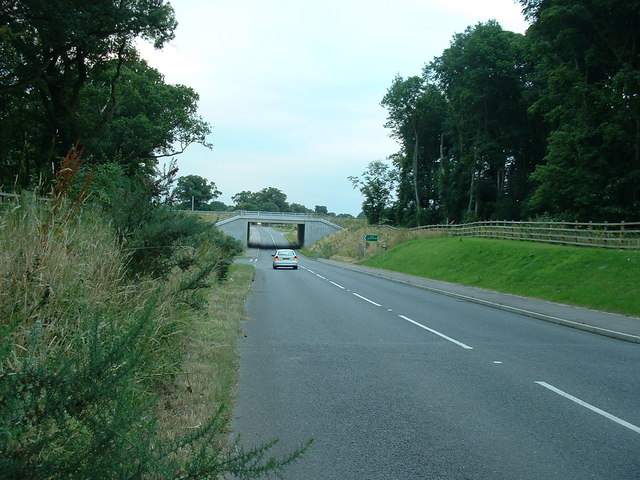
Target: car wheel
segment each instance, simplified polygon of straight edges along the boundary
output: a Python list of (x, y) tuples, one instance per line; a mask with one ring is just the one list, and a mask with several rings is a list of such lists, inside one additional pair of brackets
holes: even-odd
[(298, 269), (298, 266), (294, 266), (293, 269), (296, 270)]

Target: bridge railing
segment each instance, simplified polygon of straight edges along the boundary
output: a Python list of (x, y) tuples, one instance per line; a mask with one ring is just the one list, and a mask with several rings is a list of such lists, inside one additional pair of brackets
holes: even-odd
[(335, 223), (336, 217), (330, 215), (315, 213), (283, 212), (251, 211), (242, 211), (228, 211), (224, 212), (208, 211), (187, 211), (187, 212), (199, 214), (212, 214), (218, 217), (217, 222), (227, 222), (234, 218), (244, 218), (248, 220), (252, 219), (256, 221), (264, 221), (268, 223), (285, 223), (298, 222), (303, 223), (311, 220), (328, 224), (338, 229), (345, 228)]
[(305, 218), (323, 218), (326, 216), (324, 214), (310, 213), (288, 212), (277, 212), (255, 211), (241, 211), (243, 210), (234, 212), (237, 215), (241, 216), (262, 217), (272, 218), (275, 217), (282, 217)]
[(208, 214), (231, 217), (233, 216), (268, 217), (268, 218), (281, 217), (285, 216), (295, 218), (319, 218), (330, 219), (335, 217), (326, 214), (312, 213), (286, 212), (247, 211), (243, 210), (231, 211), (210, 211), (188, 210), (184, 210), (185, 212), (190, 213)]

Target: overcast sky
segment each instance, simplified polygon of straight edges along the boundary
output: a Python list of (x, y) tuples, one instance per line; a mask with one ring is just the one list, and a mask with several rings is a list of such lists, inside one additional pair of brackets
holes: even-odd
[(223, 193), (219, 200), (232, 205), (231, 197), (241, 191), (275, 187), (284, 192), (289, 203), (300, 203), (313, 210), (317, 204), (326, 206), (330, 212), (357, 214), (361, 211), (362, 197), (346, 178), (351, 175), (360, 176), (372, 160), (384, 160), (399, 149), (384, 127), (386, 112), (379, 104), (397, 74), (406, 77), (421, 74), (423, 67), (446, 49), (454, 35), (479, 22), (495, 19), (507, 30), (523, 33), (527, 27), (518, 4), (510, 0), (171, 0), (178, 23), (176, 38), (160, 52), (148, 46), (141, 47), (143, 57), (164, 74), (166, 83), (187, 85), (200, 93), (199, 115), (214, 128), (209, 140), (215, 147), (211, 150), (194, 144), (177, 158), (179, 176), (195, 174), (214, 182)]

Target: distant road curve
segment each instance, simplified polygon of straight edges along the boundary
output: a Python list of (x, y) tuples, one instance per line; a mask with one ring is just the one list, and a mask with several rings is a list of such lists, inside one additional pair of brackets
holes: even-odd
[(249, 243), (253, 248), (268, 249), (273, 249), (289, 247), (290, 244), (283, 234), (274, 229), (274, 228), (262, 226), (255, 226), (251, 225), (249, 233)]

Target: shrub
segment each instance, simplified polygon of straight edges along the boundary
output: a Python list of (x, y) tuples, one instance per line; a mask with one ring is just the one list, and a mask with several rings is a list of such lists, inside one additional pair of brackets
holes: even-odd
[[(178, 269), (171, 279), (154, 281), (126, 274), (131, 254), (124, 252), (107, 222), (90, 208), (58, 201), (51, 208), (29, 195), (0, 214), (0, 348), (0, 477), (16, 479), (217, 478), (226, 471), (240, 478), (257, 478), (277, 472), (301, 453), (297, 451), (283, 458), (265, 458), (270, 444), (246, 452), (234, 444), (229, 449), (217, 441), (224, 427), (222, 409), (194, 433), (169, 440), (159, 432), (156, 413), (159, 388), (177, 371), (182, 357), (178, 345), (189, 325), (189, 312), (184, 296), (194, 289), (187, 283), (195, 268)], [(198, 243), (193, 236), (194, 266), (201, 257), (223, 248), (212, 238)], [(204, 273), (198, 281), (206, 281)]]
[(24, 198), (12, 210), (1, 216), (0, 237), (3, 246), (0, 277), (0, 315), (3, 320), (0, 341), (0, 431), (2, 436), (0, 471), (9, 478), (84, 478), (111, 477), (115, 471), (135, 476), (144, 460), (133, 462), (127, 459), (148, 459), (149, 437), (153, 431), (153, 423), (147, 413), (153, 399), (151, 387), (144, 374), (162, 369), (160, 339), (155, 336), (169, 320), (161, 314), (161, 295), (153, 289), (135, 288), (122, 281), (126, 256), (120, 251), (110, 230), (99, 218), (87, 212), (76, 218), (65, 207), (45, 208), (32, 198)]
[(129, 261), (127, 268), (130, 274), (149, 276), (154, 278), (165, 277), (176, 268), (183, 270), (196, 266), (200, 276), (212, 274), (219, 279), (223, 279), (234, 256), (243, 250), (242, 244), (226, 236), (211, 223), (206, 222), (198, 216), (174, 210), (160, 203), (158, 197), (159, 181), (154, 182), (143, 176), (128, 176), (123, 168), (115, 164), (107, 164), (96, 169), (89, 192), (93, 194), (91, 200), (106, 216), (116, 231), (120, 243), (129, 254)]

